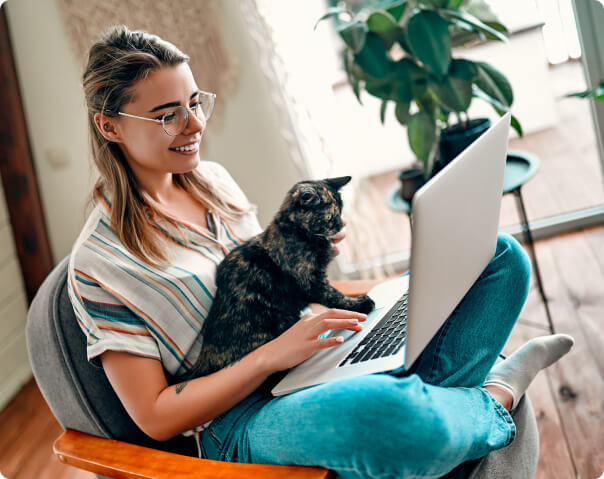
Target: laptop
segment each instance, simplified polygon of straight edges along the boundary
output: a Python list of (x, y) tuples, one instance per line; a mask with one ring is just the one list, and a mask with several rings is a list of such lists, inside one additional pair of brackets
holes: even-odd
[(275, 397), (323, 383), (367, 374), (404, 369), (409, 369), (494, 256), (496, 246), (511, 114), (507, 113), (414, 194), (412, 214), (412, 238), (409, 274), (383, 282), (372, 289), (368, 294), (376, 303), (375, 309), (369, 313), (361, 331), (331, 330), (327, 336), (344, 336), (343, 344), (318, 351), (305, 361), (291, 369), (270, 391)]

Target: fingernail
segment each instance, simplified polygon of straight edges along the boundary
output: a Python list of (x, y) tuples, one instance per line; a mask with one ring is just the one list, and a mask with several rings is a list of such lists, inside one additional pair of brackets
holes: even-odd
[(342, 343), (344, 340), (345, 339), (341, 336), (337, 336), (336, 339), (337, 342)]

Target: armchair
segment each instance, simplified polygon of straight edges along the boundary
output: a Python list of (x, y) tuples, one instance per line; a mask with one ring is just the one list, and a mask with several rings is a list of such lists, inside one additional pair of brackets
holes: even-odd
[[(52, 271), (38, 290), (29, 310), (26, 333), (29, 355), (35, 379), (52, 412), (65, 431), (55, 442), (54, 450), (60, 461), (72, 466), (92, 472), (102, 477), (137, 478), (249, 478), (253, 477), (269, 479), (274, 478), (326, 479), (335, 477), (335, 472), (319, 467), (230, 463), (196, 458), (197, 451), (193, 439), (180, 436), (165, 442), (154, 441), (143, 433), (129, 417), (101, 369), (91, 366), (86, 359), (85, 341), (76, 321), (66, 288), (68, 258), (64, 258)], [(447, 479), (470, 477), (477, 479), (497, 477), (532, 478), (536, 467), (538, 452), (538, 433), (534, 414), (529, 399), (525, 397), (515, 412), (514, 418), (518, 432), (515, 440), (507, 447), (491, 453), (484, 458), (463, 464), (445, 476)], [(364, 294), (378, 281), (343, 281), (332, 284), (350, 296)]]

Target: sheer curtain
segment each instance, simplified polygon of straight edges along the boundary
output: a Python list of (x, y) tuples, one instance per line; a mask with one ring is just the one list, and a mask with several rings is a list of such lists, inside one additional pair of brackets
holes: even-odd
[(337, 257), (330, 272), (332, 276), (364, 277), (373, 276), (382, 277), (391, 271), (384, 271), (379, 265), (358, 265), (357, 259), (364, 256), (359, 253), (371, 243), (379, 240), (374, 233), (380, 228), (375, 222), (371, 209), (360, 201), (359, 189), (363, 187), (361, 175), (355, 175), (342, 159), (350, 156), (351, 143), (347, 141), (332, 89), (333, 82), (341, 75), (336, 45), (332, 34), (323, 22), (313, 31), (314, 24), (327, 10), (324, 0), (307, 0), (303, 2), (276, 2), (272, 0), (240, 0), (242, 11), (257, 49), (262, 69), (272, 92), (272, 99), (279, 112), (282, 122), (280, 133), (288, 143), (292, 158), (302, 178), (317, 178), (352, 175), (354, 180), (342, 190), (345, 207), (347, 259), (343, 253)]

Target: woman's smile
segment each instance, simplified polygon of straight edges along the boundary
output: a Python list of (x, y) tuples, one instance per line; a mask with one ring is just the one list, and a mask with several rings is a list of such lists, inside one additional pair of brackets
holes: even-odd
[(188, 155), (188, 156), (197, 154), (199, 150), (199, 145), (200, 141), (199, 140), (197, 141), (180, 146), (179, 147), (169, 148), (171, 152), (172, 151), (176, 153), (184, 155)]

